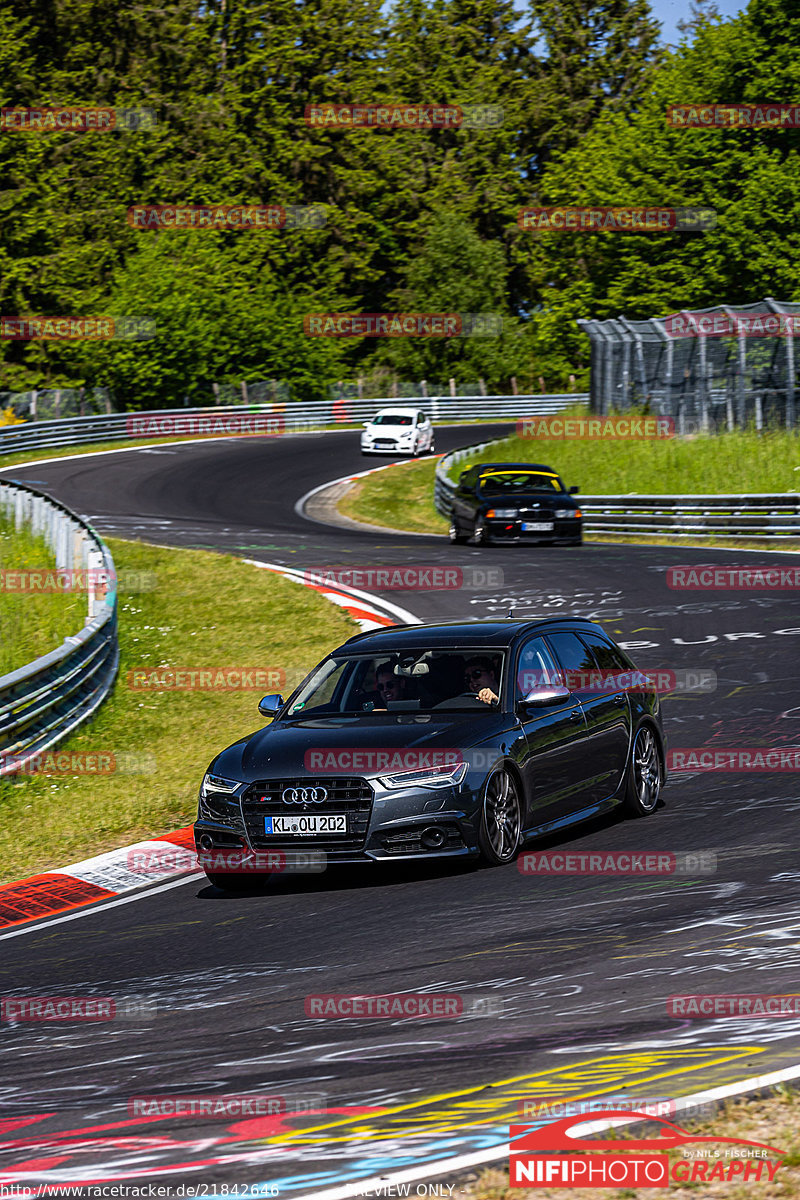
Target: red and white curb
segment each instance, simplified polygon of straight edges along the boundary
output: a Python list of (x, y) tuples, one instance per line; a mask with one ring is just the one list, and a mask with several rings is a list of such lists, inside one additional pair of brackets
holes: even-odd
[[(61, 914), (182, 876), (200, 871), (195, 854), (192, 827), (188, 826), (159, 838), (143, 841), (96, 856), (73, 865), (51, 870), (20, 881), (0, 886), (0, 929), (5, 929)], [(360, 590), (342, 586), (334, 588), (310, 583), (303, 571), (273, 563), (245, 560), (258, 568), (268, 570), (316, 591), (345, 610), (364, 631), (398, 624), (419, 624), (419, 617), (384, 599), (379, 600)]]
[(251, 565), (275, 572), (316, 591), (335, 604), (343, 608), (364, 631), (398, 624), (420, 624), (420, 619), (407, 610), (383, 598), (379, 600), (366, 592), (343, 585), (332, 587), (310, 582), (308, 577), (312, 572), (254, 560), (244, 560)]

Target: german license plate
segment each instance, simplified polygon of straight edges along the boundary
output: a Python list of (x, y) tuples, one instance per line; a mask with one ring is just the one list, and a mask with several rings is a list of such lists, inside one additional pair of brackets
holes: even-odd
[(554, 531), (554, 522), (522, 522), (521, 527), (522, 532), (537, 532)]
[(299, 835), (337, 833), (347, 833), (347, 819), (346, 814), (335, 815), (323, 814), (298, 814), (285, 816), (265, 816), (265, 834), (270, 835)]

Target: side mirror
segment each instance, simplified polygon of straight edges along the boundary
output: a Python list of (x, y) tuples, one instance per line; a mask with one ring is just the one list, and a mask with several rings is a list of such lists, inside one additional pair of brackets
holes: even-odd
[(459, 485), (463, 484), (465, 479), (468, 473), (467, 471), (460, 473), (459, 480)]
[(570, 700), (571, 694), (569, 689), (560, 685), (548, 685), (533, 689), (518, 702), (520, 706), (537, 708), (550, 706)]
[(284, 700), (282, 696), (277, 694), (271, 694), (262, 698), (258, 704), (258, 712), (265, 716), (274, 716), (284, 704)]
[(362, 424), (364, 428), (368, 428), (371, 423), (372, 422), (366, 421), (368, 422), (363, 422)]
[(581, 491), (579, 486), (571, 486), (568, 490), (569, 494), (577, 494)]

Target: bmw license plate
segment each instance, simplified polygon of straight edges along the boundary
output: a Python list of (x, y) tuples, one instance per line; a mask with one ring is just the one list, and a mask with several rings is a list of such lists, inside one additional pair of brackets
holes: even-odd
[(347, 819), (346, 815), (311, 814), (307, 815), (298, 814), (289, 816), (265, 816), (265, 834), (270, 835), (299, 835), (337, 833), (347, 833)]
[(521, 528), (522, 532), (537, 532), (554, 531), (554, 522), (521, 522)]

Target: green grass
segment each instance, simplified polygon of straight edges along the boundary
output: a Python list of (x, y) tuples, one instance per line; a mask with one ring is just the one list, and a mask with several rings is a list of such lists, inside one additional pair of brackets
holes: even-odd
[[(662, 441), (537, 441), (513, 437), (494, 442), (492, 447), (453, 465), (448, 475), (454, 480), (474, 463), (497, 461), (545, 462), (560, 474), (568, 486), (577, 484), (585, 495), (605, 494), (783, 492), (800, 491), (800, 437), (788, 431), (745, 431)], [(358, 481), (339, 504), (340, 511), (356, 520), (407, 531), (445, 534), (448, 524), (433, 507), (433, 491), (436, 463), (428, 459), (396, 466)], [(688, 546), (694, 544), (735, 548), (764, 548), (764, 542), (751, 538), (674, 538), (643, 535), (634, 537), (589, 534), (587, 540)], [(773, 543), (775, 548), (795, 548), (795, 539)]]
[(800, 438), (796, 433), (778, 430), (758, 432), (750, 429), (712, 435), (648, 441), (547, 440), (525, 439), (514, 436), (495, 443), (491, 450), (454, 465), (449, 476), (455, 479), (472, 464), (484, 461), (517, 461), (542, 462), (551, 466), (569, 485), (578, 485), (585, 494), (668, 493), (710, 494), (747, 492), (797, 492), (800, 488)]
[(10, 673), (42, 655), (58, 648), (66, 637), (76, 634), (84, 625), (88, 609), (88, 599), (85, 591), (49, 594), (6, 590), (6, 581), (11, 586), (11, 579), (6, 577), (5, 572), (54, 570), (56, 561), (44, 538), (34, 535), (24, 528), (17, 531), (13, 523), (0, 516), (0, 570), (5, 574), (0, 577), (0, 676)]
[(376, 473), (356, 482), (339, 503), (339, 511), (353, 519), (387, 527), (426, 533), (446, 533), (449, 525), (436, 510), (433, 501), (434, 475), (439, 459), (425, 459), (401, 464)]
[[(154, 589), (120, 596), (121, 670), (114, 690), (93, 719), (58, 746), (58, 751), (132, 753), (151, 757), (152, 773), (69, 776), (32, 776), (0, 781), (0, 882), (16, 879), (186, 825), (195, 818), (198, 785), (212, 756), (227, 744), (265, 724), (256, 707), (262, 692), (290, 690), (331, 648), (359, 631), (353, 620), (314, 591), (229, 556), (108, 539), (118, 572), (153, 572)], [(134, 669), (229, 668), (276, 668), (286, 673), (286, 687), (265, 687), (258, 691), (140, 691), (128, 687), (128, 673)]]

